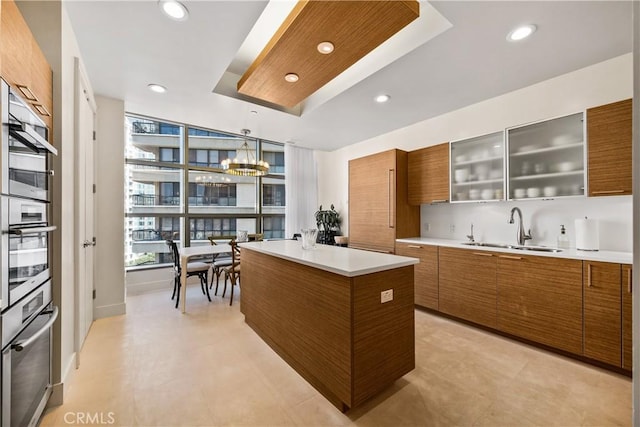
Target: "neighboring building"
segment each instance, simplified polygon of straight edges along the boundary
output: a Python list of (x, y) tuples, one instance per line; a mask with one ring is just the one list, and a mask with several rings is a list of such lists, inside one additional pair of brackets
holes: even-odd
[(169, 263), (170, 259), (166, 239), (175, 239), (188, 245), (209, 244), (208, 236), (235, 236), (237, 230), (246, 230), (250, 233), (263, 233), (265, 238), (284, 238), (285, 195), (284, 176), (284, 145), (276, 143), (247, 139), (250, 148), (249, 157), (257, 158), (256, 153), (271, 165), (268, 176), (260, 178), (235, 176), (222, 173), (222, 160), (248, 156), (245, 150), (240, 150), (245, 138), (229, 134), (127, 115), (126, 124), (128, 131), (126, 151), (125, 210), (125, 264), (130, 266)]

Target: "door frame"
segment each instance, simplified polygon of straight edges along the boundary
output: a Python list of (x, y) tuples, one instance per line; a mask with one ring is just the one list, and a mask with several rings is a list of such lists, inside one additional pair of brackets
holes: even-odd
[[(86, 72), (78, 57), (74, 57), (74, 161), (76, 165), (85, 160), (80, 156), (83, 152), (80, 148), (80, 104), (87, 100), (93, 113), (93, 122), (92, 126), (95, 133), (97, 107)], [(80, 288), (83, 284), (80, 283), (80, 269), (86, 268), (78, 262), (79, 254), (83, 249), (84, 236), (79, 224), (81, 222), (76, 220), (74, 230), (75, 237), (74, 254), (75, 263), (74, 272), (74, 348), (76, 364), (77, 369), (80, 365), (80, 353), (85, 337), (81, 337), (80, 312), (80, 305), (84, 302), (80, 300)], [(74, 184), (75, 202), (74, 214), (77, 219), (84, 214), (83, 206), (80, 206), (80, 200), (77, 196), (80, 191), (84, 191), (83, 187), (85, 177), (80, 175), (76, 166), (75, 180)], [(94, 176), (91, 181), (95, 183), (95, 151), (94, 149), (93, 162), (94, 168), (92, 168)], [(94, 228), (95, 226), (95, 199), (94, 201)], [(94, 266), (95, 268), (95, 256), (94, 259)]]

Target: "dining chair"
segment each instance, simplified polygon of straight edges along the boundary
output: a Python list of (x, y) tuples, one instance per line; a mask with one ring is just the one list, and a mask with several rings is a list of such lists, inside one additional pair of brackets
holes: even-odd
[[(174, 284), (173, 293), (171, 299), (177, 298), (175, 307), (178, 308), (181, 283), (181, 263), (177, 243), (172, 240), (165, 241), (170, 248), (174, 264)], [(187, 265), (187, 278), (196, 275), (199, 277), (202, 291), (207, 297), (210, 302), (211, 300), (207, 284), (208, 284), (208, 271), (211, 265), (201, 262), (189, 262)]]
[[(216, 281), (216, 287), (214, 291), (214, 295), (218, 295), (217, 294), (219, 283), (219, 279), (223, 272), (223, 268), (230, 266), (232, 263), (232, 258), (230, 254), (217, 254), (219, 253), (213, 254), (211, 266), (212, 264), (212, 271), (211, 282), (208, 289), (211, 289), (213, 285), (214, 277)], [(212, 245), (217, 245), (216, 239), (220, 240), (220, 236), (208, 236), (208, 239)]]
[(227, 266), (223, 270), (225, 274), (225, 278), (223, 292), (222, 297), (224, 298), (226, 292), (227, 284), (227, 278), (230, 279), (231, 284), (230, 303), (232, 306), (234, 290), (235, 285), (239, 285), (241, 265), (241, 253), (237, 243), (235, 239), (233, 239), (228, 243), (231, 247), (231, 253), (232, 261), (231, 265)]

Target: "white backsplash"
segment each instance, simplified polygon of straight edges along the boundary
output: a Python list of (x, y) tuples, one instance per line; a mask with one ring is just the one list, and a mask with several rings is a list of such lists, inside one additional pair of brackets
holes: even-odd
[(516, 206), (522, 211), (525, 231), (531, 229), (533, 239), (526, 244), (556, 246), (561, 224), (565, 225), (571, 248), (576, 246), (574, 220), (586, 217), (599, 220), (599, 232), (600, 250), (632, 252), (632, 196), (616, 196), (609, 197), (574, 198), (547, 200), (529, 200), (475, 203), (421, 205), (421, 237), (456, 239), (464, 242), (473, 222), (475, 241), (505, 242), (515, 244), (517, 231), (517, 214), (513, 225), (508, 223), (511, 209)]

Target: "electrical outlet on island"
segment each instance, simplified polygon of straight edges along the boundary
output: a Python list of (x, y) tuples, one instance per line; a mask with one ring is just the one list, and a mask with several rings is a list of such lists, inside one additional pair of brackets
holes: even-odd
[(393, 300), (393, 289), (389, 289), (381, 292), (381, 303), (385, 303)]

